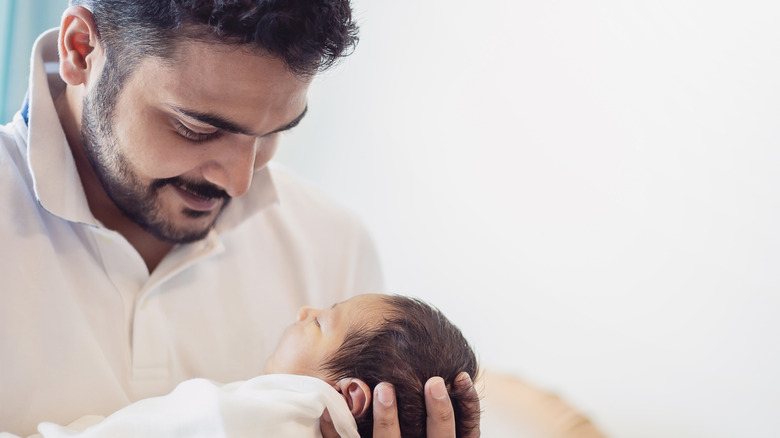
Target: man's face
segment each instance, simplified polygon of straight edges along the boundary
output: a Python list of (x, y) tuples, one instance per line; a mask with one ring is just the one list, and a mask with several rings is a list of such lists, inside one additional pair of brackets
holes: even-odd
[(107, 89), (112, 81), (105, 74), (85, 98), (81, 129), (86, 152), (104, 190), (122, 213), (161, 240), (177, 243), (195, 241), (206, 235), (231, 198), (245, 194), (250, 186), (254, 172), (264, 167), (274, 154), (281, 131), (294, 127), (305, 112), (308, 81), (289, 73), (281, 61), (258, 55), (240, 47), (187, 40), (178, 46), (172, 63), (148, 56), (140, 61), (113, 102)]
[(361, 295), (335, 305), (328, 309), (301, 308), (298, 313), (297, 321), (286, 329), (277, 347), (265, 364), (263, 374), (279, 373), (305, 375), (316, 377), (328, 381), (328, 376), (320, 368), (328, 357), (337, 351), (344, 341), (349, 331), (356, 328), (366, 329), (378, 326), (382, 320), (382, 310), (388, 308), (379, 295)]

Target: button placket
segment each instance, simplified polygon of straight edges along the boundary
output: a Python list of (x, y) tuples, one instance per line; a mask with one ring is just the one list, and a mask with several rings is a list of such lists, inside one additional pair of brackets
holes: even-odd
[(175, 247), (166, 257), (147, 281), (136, 300), (132, 329), (132, 377), (134, 390), (137, 396), (141, 397), (153, 395), (166, 390), (174, 383), (173, 357), (168, 316), (163, 305), (167, 292), (166, 287), (171, 279), (189, 269), (193, 269), (193, 265), (199, 261), (219, 253), (224, 249), (216, 233), (212, 232), (204, 241)]

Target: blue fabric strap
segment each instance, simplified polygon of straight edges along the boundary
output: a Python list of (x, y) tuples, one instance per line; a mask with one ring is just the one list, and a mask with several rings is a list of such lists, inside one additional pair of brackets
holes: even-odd
[(29, 127), (29, 108), (30, 104), (29, 99), (29, 91), (27, 91), (25, 96), (23, 105), (21, 111), (21, 115), (26, 123)]

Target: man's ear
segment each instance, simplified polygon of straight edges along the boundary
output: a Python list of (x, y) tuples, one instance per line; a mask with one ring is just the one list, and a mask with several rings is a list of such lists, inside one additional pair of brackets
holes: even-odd
[(87, 84), (91, 73), (95, 66), (96, 57), (103, 52), (100, 48), (97, 30), (92, 13), (84, 7), (78, 6), (71, 6), (63, 14), (60, 29), (58, 44), (60, 59), (60, 74), (63, 80), (70, 85), (76, 85)]
[(360, 379), (352, 378), (344, 378), (334, 385), (336, 389), (345, 399), (351, 412), (355, 418), (361, 418), (368, 410), (371, 403), (371, 390), (367, 384)]

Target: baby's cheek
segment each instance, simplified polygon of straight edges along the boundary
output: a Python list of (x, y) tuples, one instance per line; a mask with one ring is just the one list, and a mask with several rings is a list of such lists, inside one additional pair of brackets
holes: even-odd
[(289, 328), (282, 337), (279, 343), (267, 362), (266, 367), (268, 372), (277, 373), (289, 373), (295, 362), (298, 352), (296, 348), (294, 348), (294, 337)]

